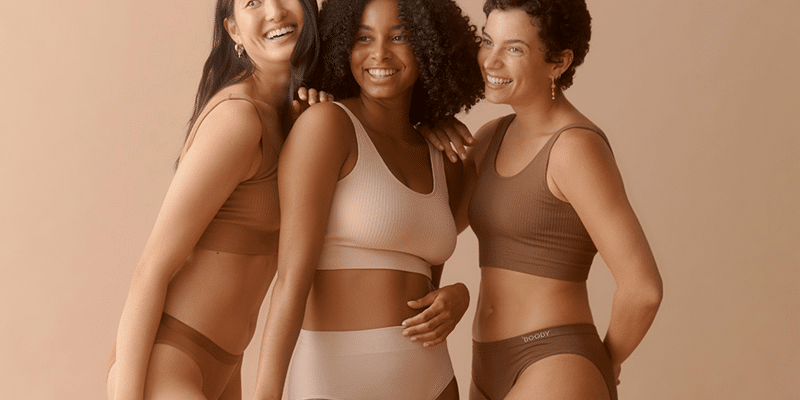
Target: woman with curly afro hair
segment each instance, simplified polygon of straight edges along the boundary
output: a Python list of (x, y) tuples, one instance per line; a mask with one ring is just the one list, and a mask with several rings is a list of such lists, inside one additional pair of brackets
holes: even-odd
[[(464, 162), (465, 170), (478, 174), (469, 205), (469, 222), (480, 243), (481, 283), (473, 329), (472, 399), (616, 399), (621, 364), (639, 344), (654, 319), (662, 297), (662, 281), (647, 239), (629, 202), (609, 142), (604, 133), (568, 101), (563, 91), (572, 85), (576, 67), (582, 63), (588, 51), (592, 21), (584, 0), (488, 0), (483, 7), (488, 19), (482, 32), (482, 45), (478, 58), (486, 85), (485, 94), (488, 102), (511, 105), (514, 113), (485, 124), (477, 133), (478, 144), (470, 149)], [(595, 254), (599, 253), (617, 283), (607, 333), (602, 341), (596, 329), (589, 304), (586, 282)], [(434, 135), (430, 141), (441, 144)]]
[(296, 122), (281, 152), (278, 179), (281, 210), (279, 265), (262, 345), (255, 399), (280, 399), (285, 381), (288, 399), (458, 399), (457, 387), (445, 340), (468, 307), (469, 293), (462, 283), (439, 287), (443, 264), (455, 249), (456, 237), (465, 222), (461, 198), (461, 165), (444, 162), (441, 153), (414, 128), (420, 122), (432, 124), (469, 108), (482, 97), (483, 84), (476, 58), (479, 48), (476, 30), (452, 0), (326, 0), (320, 12), (321, 61), (313, 85), (345, 100), (311, 106)]

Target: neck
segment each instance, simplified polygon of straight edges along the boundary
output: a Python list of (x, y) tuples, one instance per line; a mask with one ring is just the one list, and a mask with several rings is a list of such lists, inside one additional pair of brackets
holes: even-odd
[(388, 99), (377, 99), (367, 96), (362, 92), (360, 96), (354, 100), (355, 103), (363, 117), (362, 123), (371, 130), (376, 131), (400, 138), (404, 139), (408, 139), (413, 135), (413, 139), (418, 139), (418, 135), (411, 124), (409, 117), (411, 105), (411, 95), (410, 91), (407, 95), (398, 96)]
[(257, 98), (269, 104), (278, 110), (282, 110), (287, 106), (289, 98), (289, 86), (291, 75), (290, 69), (288, 65), (273, 66), (272, 68), (264, 68), (258, 65), (254, 70), (251, 79), (253, 89)]
[(515, 123), (525, 127), (525, 131), (545, 134), (553, 132), (568, 123), (572, 111), (577, 111), (571, 103), (564, 97), (563, 93), (558, 93), (554, 101), (550, 97), (544, 98), (541, 95), (537, 101), (522, 102), (518, 104), (513, 104), (512, 108), (516, 114)]

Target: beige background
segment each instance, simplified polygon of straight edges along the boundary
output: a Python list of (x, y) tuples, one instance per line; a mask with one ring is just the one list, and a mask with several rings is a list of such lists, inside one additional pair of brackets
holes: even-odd
[[(800, 209), (800, 78), (800, 38), (795, 27), (800, 11), (797, 1), (687, 0), (589, 0), (594, 30), (591, 51), (567, 96), (609, 134), (633, 204), (650, 240), (664, 278), (666, 299), (650, 333), (624, 366), (620, 391), (622, 399), (800, 399)], [(106, 362), (132, 272), (169, 182), (210, 40), (212, 0), (46, 1), (3, 1), (0, 5), (0, 42), (4, 61), (0, 67), (0, 297), (0, 394), (7, 399), (103, 399)], [(444, 282), (465, 281), (477, 297), (476, 240), (469, 230), (460, 236), (458, 250), (446, 269)], [(589, 282), (598, 329), (606, 330), (614, 281), (598, 257)], [(469, 379), (471, 308), (449, 342), (464, 398)], [(473, 129), (508, 110), (482, 103), (464, 118)], [(249, 397), (254, 380), (255, 358), (252, 346), (246, 357), (244, 392)], [(477, 24), (482, 25), (481, 0), (459, 0)]]

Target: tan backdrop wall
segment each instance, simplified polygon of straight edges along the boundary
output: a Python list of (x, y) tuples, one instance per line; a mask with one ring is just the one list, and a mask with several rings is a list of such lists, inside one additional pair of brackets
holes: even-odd
[[(609, 134), (631, 199), (652, 244), (664, 278), (666, 297), (652, 330), (624, 367), (620, 392), (622, 399), (800, 399), (800, 209), (800, 82), (796, 69), (800, 62), (800, 38), (794, 25), (800, 14), (800, 4), (794, 1), (676, 0), (669, 1), (589, 0), (594, 30), (591, 51), (567, 96)], [(4, 1), (0, 6), (0, 41), (4, 60), (0, 66), (0, 297), (0, 394), (9, 399), (104, 399), (106, 362), (132, 272), (168, 185), (210, 40), (213, 1), (46, 1)], [(458, 250), (446, 268), (444, 282), (465, 281), (476, 298), (478, 275), (476, 241), (470, 230), (460, 235)], [(598, 329), (605, 331), (614, 283), (599, 257), (588, 281)], [(469, 380), (470, 330), (473, 307), (448, 341), (464, 399)], [(463, 118), (473, 130), (509, 109), (482, 103)], [(256, 346), (248, 350), (244, 372), (245, 399), (253, 390)], [(458, 0), (477, 25), (482, 25), (481, 0)]]

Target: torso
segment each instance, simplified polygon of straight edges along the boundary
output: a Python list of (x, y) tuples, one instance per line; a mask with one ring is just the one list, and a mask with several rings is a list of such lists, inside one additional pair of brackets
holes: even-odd
[[(224, 89), (210, 100), (202, 117), (225, 98), (246, 99), (256, 107), (263, 124), (261, 161), (257, 163), (253, 176), (240, 184), (212, 221), (195, 249), (170, 281), (164, 311), (195, 329), (232, 354), (242, 354), (254, 334), (259, 310), (277, 268), (277, 247), (279, 215), (276, 178), (277, 174), (277, 158), (282, 141), (280, 122), (276, 113), (270, 106), (245, 94), (246, 86), (241, 83)], [(203, 123), (200, 117), (195, 125)], [(249, 201), (257, 196), (258, 202)], [(190, 139), (185, 147), (192, 146)]]
[[(351, 171), (337, 183), (322, 252), (308, 300), (303, 327), (308, 330), (328, 331), (359, 330), (395, 326), (422, 311), (409, 308), (406, 302), (421, 298), (432, 290), (429, 267), (447, 259), (455, 247), (455, 226), (449, 204), (447, 186), (440, 153), (430, 147), (424, 139), (406, 146), (392, 145), (381, 134), (365, 130), (360, 134), (354, 120), (357, 138), (357, 159)], [(344, 101), (348, 107), (356, 108), (352, 102)]]
[[(522, 203), (533, 202), (527, 198), (530, 185), (539, 185), (532, 193), (546, 191), (552, 207), (563, 207), (551, 192), (555, 189), (546, 174), (547, 154), (539, 154), (550, 142), (553, 135), (530, 135), (508, 134), (505, 130), (494, 137), (480, 166), (480, 175), (489, 175), (490, 181), (481, 188), (481, 179), (487, 182), (486, 176), (480, 177), (470, 208), (470, 219), (474, 226), (476, 217), (483, 223), (473, 227), (481, 240), (491, 240), (490, 252), (481, 247), (481, 283), (473, 329), (473, 339), (479, 342), (487, 342), (505, 339), (548, 327), (570, 324), (593, 323), (585, 281), (581, 274), (586, 274), (595, 251), (583, 253), (571, 260), (585, 268), (581, 273), (565, 268), (540, 269), (537, 264), (549, 265), (546, 258), (540, 261), (528, 253), (536, 254), (537, 242), (535, 231), (527, 231), (533, 226), (552, 223), (545, 218), (537, 217), (514, 229), (516, 221), (527, 221), (525, 213), (514, 211), (515, 221), (506, 220), (509, 224), (491, 225), (503, 215), (493, 215), (505, 207), (514, 208), (508, 203), (516, 196), (524, 196)], [(523, 241), (513, 233), (515, 229), (522, 229), (533, 240)], [(510, 235), (498, 240), (485, 235), (498, 230)], [(527, 170), (538, 167), (543, 173), (535, 178)], [(504, 256), (496, 258), (491, 254)]]

